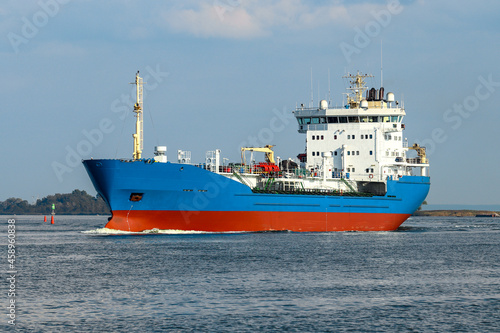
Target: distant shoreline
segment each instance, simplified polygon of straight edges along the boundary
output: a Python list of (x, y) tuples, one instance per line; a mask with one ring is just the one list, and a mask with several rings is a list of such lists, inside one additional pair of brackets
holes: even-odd
[(500, 211), (478, 210), (422, 210), (414, 212), (413, 216), (438, 216), (461, 217), (474, 217), (477, 215), (491, 215), (500, 214)]

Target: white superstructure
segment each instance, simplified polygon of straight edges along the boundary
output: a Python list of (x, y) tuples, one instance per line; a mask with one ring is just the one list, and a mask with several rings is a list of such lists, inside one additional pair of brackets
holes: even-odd
[[(372, 76), (358, 73), (354, 75), (349, 74), (343, 77), (350, 82), (347, 95), (347, 102), (341, 107), (330, 107), (326, 100), (321, 100), (317, 108), (300, 106), (294, 112), (299, 127), (297, 131), (306, 135), (306, 150), (298, 155), (298, 164), (292, 159), (274, 159), (273, 144), (262, 147), (241, 147), (241, 163), (226, 163), (219, 150), (207, 152), (205, 163), (195, 165), (248, 185), (254, 192), (275, 193), (322, 193), (335, 195), (350, 192), (356, 195), (384, 195), (387, 189), (387, 179), (396, 181), (405, 176), (411, 176), (415, 168), (420, 170), (419, 176), (426, 176), (429, 165), (425, 153), (425, 148), (416, 144), (409, 146), (403, 135), (405, 110), (396, 100), (393, 93), (384, 94), (384, 89), (366, 88), (365, 79)], [(178, 163), (191, 164), (191, 152), (178, 150)], [(253, 152), (265, 153), (265, 162), (255, 162)], [(410, 149), (415, 150), (417, 156), (411, 157), (407, 156)], [(250, 160), (245, 157), (245, 152), (250, 152)]]
[[(350, 83), (349, 92), (347, 96), (347, 103), (342, 107), (331, 108), (325, 100), (320, 101), (318, 108), (298, 107), (294, 113), (299, 125), (299, 133), (306, 133), (306, 152), (300, 156), (304, 167), (312, 173), (323, 178), (344, 178), (357, 181), (385, 181), (388, 177), (397, 178), (406, 175), (411, 175), (412, 168), (419, 167), (422, 175), (426, 175), (426, 168), (429, 166), (425, 157), (425, 152), (421, 147), (415, 146), (408, 148), (407, 140), (403, 137), (405, 111), (394, 98), (394, 94), (390, 92), (384, 97), (384, 89), (366, 88), (365, 79), (371, 75), (358, 74), (344, 76)], [(408, 149), (422, 149), (424, 158), (407, 159)]]

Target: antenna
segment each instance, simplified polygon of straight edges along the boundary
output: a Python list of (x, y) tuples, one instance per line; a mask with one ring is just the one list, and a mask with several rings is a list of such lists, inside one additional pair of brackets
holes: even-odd
[(382, 44), (382, 38), (381, 41), (380, 47), (381, 53), (381, 68), (380, 87), (383, 87), (383, 61)]
[(318, 83), (317, 97), (318, 95), (318, 103), (321, 99), (320, 88), (319, 79), (317, 83)]
[(311, 99), (309, 107), (312, 107), (314, 103), (313, 100), (313, 82), (312, 67), (311, 68), (311, 74), (310, 72), (311, 80)]
[(328, 69), (328, 104), (330, 107), (331, 103), (331, 90), (330, 73), (330, 69)]
[(358, 70), (357, 75), (349, 74), (342, 77), (346, 79), (349, 84), (349, 88), (346, 88), (352, 92), (348, 93), (345, 93), (347, 97), (347, 104), (351, 105), (351, 107), (357, 107), (363, 98), (363, 94), (367, 89), (365, 79), (374, 77), (372, 75), (364, 74), (360, 74)]

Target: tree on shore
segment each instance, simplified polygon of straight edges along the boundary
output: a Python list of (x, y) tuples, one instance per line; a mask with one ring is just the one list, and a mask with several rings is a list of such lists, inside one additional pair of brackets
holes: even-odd
[(33, 204), (28, 203), (28, 201), (18, 198), (9, 198), (2, 202), (0, 202), (0, 214), (6, 214), (4, 215), (15, 214), (21, 215), (26, 214), (50, 214), (52, 211), (52, 204), (55, 204), (55, 212), (58, 214), (79, 215), (89, 214), (87, 215), (98, 214), (109, 214), (110, 211), (103, 199), (99, 195), (94, 197), (83, 191), (76, 189), (72, 193), (60, 194), (59, 193), (39, 199)]

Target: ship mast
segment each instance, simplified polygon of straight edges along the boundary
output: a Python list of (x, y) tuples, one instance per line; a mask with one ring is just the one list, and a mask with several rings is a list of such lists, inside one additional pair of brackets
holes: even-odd
[(360, 103), (363, 98), (363, 94), (367, 89), (365, 79), (374, 77), (372, 75), (364, 74), (360, 74), (358, 70), (357, 75), (348, 74), (342, 77), (350, 81), (350, 86), (348, 90), (353, 91), (347, 95), (347, 103), (353, 108), (359, 107)]
[(135, 82), (130, 84), (136, 84), (136, 101), (133, 112), (135, 113), (136, 121), (136, 131), (133, 135), (134, 143), (133, 142), (134, 147), (133, 158), (135, 160), (141, 159), (141, 155), (143, 148), (143, 79), (139, 75), (139, 71), (137, 71), (135, 81)]

